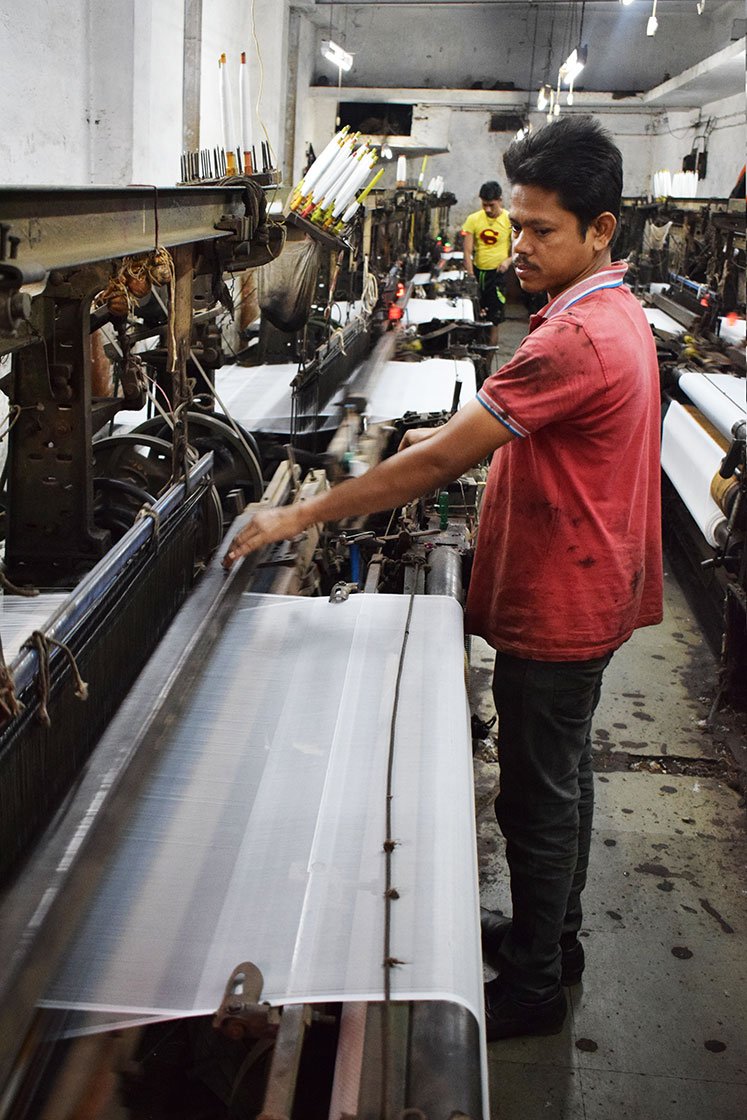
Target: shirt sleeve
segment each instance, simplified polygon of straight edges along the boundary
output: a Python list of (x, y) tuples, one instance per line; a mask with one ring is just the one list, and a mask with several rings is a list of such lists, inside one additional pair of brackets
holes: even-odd
[(524, 339), (512, 359), (484, 382), (477, 396), (480, 403), (517, 436), (526, 436), (553, 422), (583, 417), (599, 400), (607, 386), (598, 355), (582, 324), (569, 317), (545, 322)]
[(474, 235), (476, 227), (475, 215), (471, 214), (464, 221), (461, 232), (464, 233), (470, 233)]

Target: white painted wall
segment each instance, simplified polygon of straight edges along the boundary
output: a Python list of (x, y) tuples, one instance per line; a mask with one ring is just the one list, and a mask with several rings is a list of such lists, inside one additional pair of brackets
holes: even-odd
[(64, 5), (54, 0), (41, 0), (33, 4), (21, 4), (12, 0), (0, 0), (0, 121), (0, 181), (4, 184), (58, 184), (65, 181), (83, 183), (89, 182), (89, 154), (92, 125), (87, 121), (89, 100), (89, 71), (87, 46), (88, 0), (70, 0)]
[(299, 46), (297, 64), (297, 94), (295, 120), (295, 136), (292, 179), (293, 185), (300, 180), (302, 171), (305, 166), (305, 152), (311, 142), (317, 156), (321, 150), (314, 136), (323, 136), (328, 129), (328, 138), (333, 134), (335, 121), (335, 106), (328, 106), (328, 119), (320, 120), (318, 111), (320, 106), (315, 104), (309, 94), (316, 62), (316, 29), (308, 19), (301, 17), (299, 28)]
[[(246, 51), (254, 109), (253, 130), (258, 161), (260, 139), (268, 140), (278, 160), (283, 158), (284, 111), (286, 96), (286, 68), (288, 0), (232, 0), (204, 0), (203, 13), (201, 111), (201, 146), (211, 148), (223, 144), (220, 109), (218, 60), (222, 52), (226, 53), (231, 95), (235, 116), (235, 133), (237, 145), (239, 140), (239, 61), (241, 52)], [(257, 37), (256, 44), (253, 35), (252, 11)]]
[[(611, 132), (623, 155), (625, 196), (645, 196), (650, 193), (653, 173), (662, 168), (680, 171), (683, 159), (710, 119), (708, 174), (699, 186), (699, 197), (728, 197), (745, 157), (745, 120), (743, 96), (739, 95), (704, 106), (701, 111), (667, 112), (660, 109), (629, 111), (622, 109), (596, 110), (593, 115)], [(480, 184), (493, 178), (506, 185), (502, 157), (514, 134), (489, 132), (491, 109), (418, 104), (413, 108), (413, 140), (424, 146), (445, 146), (449, 152), (429, 157), (425, 179), (442, 174), (447, 189), (458, 197), (451, 216), (456, 229), (469, 212), (477, 207)], [(317, 152), (334, 132), (337, 99), (317, 96), (310, 101), (314, 111), (306, 115), (304, 124)], [(395, 160), (386, 166), (381, 186), (394, 187)], [(421, 162), (420, 157), (408, 159), (408, 179), (417, 179)], [(543, 113), (530, 112), (529, 119), (535, 130), (547, 123)]]
[(154, 183), (160, 186), (174, 184), (180, 173), (182, 106), (184, 0), (135, 0), (134, 21), (132, 111), (132, 153), (131, 166), (122, 178), (121, 182)]
[[(149, 183), (172, 185), (179, 179), (182, 138), (184, 0), (0, 0), (0, 121), (0, 184), (67, 185)], [(270, 141), (282, 160), (288, 13), (289, 0), (204, 0), (202, 39), (201, 114), (203, 147), (222, 144), (218, 94), (218, 55), (227, 52), (237, 112), (239, 51), (246, 50), (253, 68), (255, 102), (261, 95), (260, 114)], [(255, 14), (259, 56), (252, 35), (252, 10)], [(263, 87), (260, 91), (261, 58), (264, 70)]]

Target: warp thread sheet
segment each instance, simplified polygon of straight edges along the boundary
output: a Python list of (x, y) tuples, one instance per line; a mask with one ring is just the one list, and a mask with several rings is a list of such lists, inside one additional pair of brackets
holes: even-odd
[(66, 592), (46, 592), (34, 597), (26, 597), (9, 594), (0, 594), (0, 632), (5, 660), (9, 664), (17, 657), (23, 644), (27, 641), (34, 630), (42, 630), (63, 602), (68, 597)]
[(643, 305), (643, 310), (647, 320), (652, 327), (657, 328), (673, 335), (680, 336), (685, 333), (685, 327), (658, 307), (647, 306)]
[(456, 380), (461, 382), (459, 407), (473, 399), (477, 392), (474, 365), (470, 360), (461, 360), (432, 358), (416, 362), (388, 362), (381, 370), (371, 391), (366, 410), (369, 420), (376, 422), (395, 419), (403, 416), (408, 412), (438, 412), (451, 410)]
[[(264, 975), (263, 999), (274, 1003), (383, 999), (386, 770), (395, 686), (409, 603), (407, 597), (362, 594), (344, 601), (244, 594), (212, 652), (187, 708), (157, 749), (146, 785), (130, 813), (125, 833), (108, 854), (99, 889), (43, 1005), (89, 1013), (88, 1030), (155, 1018), (214, 1013), (232, 969), (245, 959), (254, 962)], [(393, 782), (393, 885), (391, 954), (402, 962), (391, 974), (393, 999), (447, 999), (468, 1007), (482, 1025), (482, 979), (470, 731), (464, 681), (462, 614), (457, 602), (445, 597), (415, 598), (396, 719)]]
[[(215, 371), (215, 384), (217, 392), (228, 413), (246, 429), (283, 433), (290, 430), (292, 407), (292, 392), (290, 386), (298, 371), (297, 363), (280, 363), (250, 367), (227, 365)], [(149, 410), (147, 406), (139, 411), (119, 411), (114, 418), (117, 433), (130, 431), (148, 418)], [(216, 409), (218, 413), (224, 412), (221, 403), (216, 400)]]
[(405, 310), (404, 320), (406, 324), (421, 324), (436, 321), (448, 322), (453, 321), (474, 323), (474, 308), (471, 300), (459, 298), (451, 300), (445, 298), (427, 299), (416, 299), (408, 300)]

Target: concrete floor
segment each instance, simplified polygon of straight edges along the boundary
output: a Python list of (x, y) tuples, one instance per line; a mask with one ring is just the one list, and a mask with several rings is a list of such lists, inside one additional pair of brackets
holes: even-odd
[[(667, 573), (665, 621), (661, 626), (638, 631), (612, 659), (595, 722), (596, 817), (583, 931), (587, 965), (582, 984), (569, 990), (571, 1010), (562, 1033), (554, 1037), (500, 1041), (488, 1047), (492, 1120), (736, 1120), (747, 1115), (747, 837), (743, 778), (733, 763), (733, 748), (745, 731), (745, 719), (719, 711), (708, 721), (716, 683), (716, 664), (676, 582)], [(510, 898), (501, 836), (492, 809), (499, 776), (494, 741), (488, 737), (474, 758), (482, 904), (510, 915)], [(492, 652), (483, 642), (472, 640), (470, 678), (472, 705), (484, 719), (493, 713), (490, 691)], [(523, 324), (506, 323), (501, 341), (520, 331)]]

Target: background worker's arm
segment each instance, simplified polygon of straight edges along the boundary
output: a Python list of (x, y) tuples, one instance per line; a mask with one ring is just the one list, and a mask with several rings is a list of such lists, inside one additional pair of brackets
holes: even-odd
[(463, 243), (464, 265), (466, 271), (470, 276), (474, 276), (474, 265), (473, 261), (474, 241), (474, 234), (464, 231), (463, 234)]
[(346, 481), (306, 501), (270, 510), (260, 511), (234, 538), (224, 558), (224, 566), (230, 568), (235, 560), (272, 542), (295, 536), (313, 524), (370, 514), (399, 507), (416, 498), (435, 491), (487, 457), (490, 453), (513, 438), (509, 430), (474, 399), (428, 437), (420, 439), (358, 478)]

